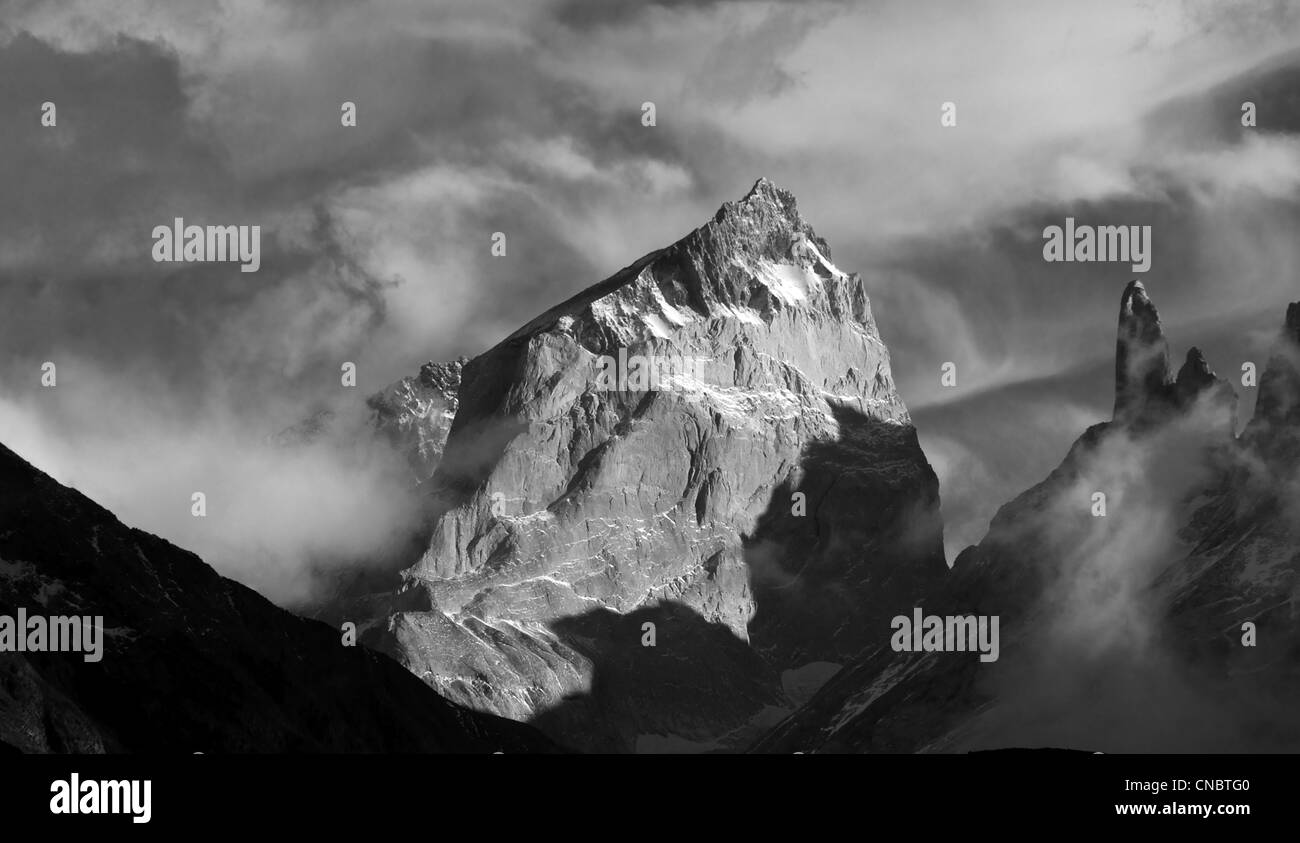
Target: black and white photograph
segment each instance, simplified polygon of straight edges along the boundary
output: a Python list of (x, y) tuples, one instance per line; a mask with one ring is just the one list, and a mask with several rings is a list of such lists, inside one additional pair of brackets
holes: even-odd
[[(414, 811), (437, 781), (539, 782), (561, 803), (602, 782), (670, 825), (676, 799), (762, 804), (823, 777), (873, 792), (873, 819), (925, 814), (949, 787), (1026, 824), (1050, 800), (1053, 821), (1232, 834), (1287, 811), (1286, 772), (1300, 747), (1300, 3), (1280, 0), (373, 0), (0, 0), (0, 794), (3, 811), (78, 830), (147, 828), (269, 804), (278, 781), (345, 818), (377, 809), (350, 781)], [(429, 796), (452, 818), (460, 795)]]

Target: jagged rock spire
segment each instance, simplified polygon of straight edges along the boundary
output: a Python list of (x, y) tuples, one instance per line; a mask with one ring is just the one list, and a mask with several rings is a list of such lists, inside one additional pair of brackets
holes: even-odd
[(1300, 301), (1289, 305), (1282, 335), (1274, 349), (1261, 377), (1255, 415), (1255, 420), (1264, 424), (1300, 424)]
[(1134, 280), (1126, 287), (1121, 302), (1117, 339), (1115, 421), (1126, 425), (1143, 426), (1162, 422), (1175, 412), (1187, 410), (1205, 394), (1210, 392), (1214, 407), (1223, 413), (1225, 425), (1230, 432), (1235, 427), (1236, 394), (1228, 383), (1215, 375), (1201, 350), (1195, 347), (1190, 348), (1176, 378), (1171, 375), (1169, 347), (1157, 310), (1140, 281)]
[(1175, 381), (1176, 390), (1180, 403), (1185, 403), (1203, 390), (1212, 387), (1218, 380), (1200, 349), (1196, 347), (1191, 347), (1188, 352), (1184, 364), (1180, 369)]
[(1125, 289), (1122, 297), (1119, 318), (1116, 357), (1116, 391), (1114, 419), (1119, 421), (1134, 418), (1154, 399), (1167, 397), (1171, 385), (1168, 343), (1164, 335), (1158, 312), (1141, 282), (1134, 280)]

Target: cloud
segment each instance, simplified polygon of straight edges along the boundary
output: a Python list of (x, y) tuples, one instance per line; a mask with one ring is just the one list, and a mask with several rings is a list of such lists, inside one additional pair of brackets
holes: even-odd
[(1248, 135), (1239, 145), (1207, 151), (1187, 152), (1164, 164), (1166, 177), (1175, 176), (1178, 182), (1187, 186), (1197, 200), (1206, 205), (1227, 200), (1281, 200), (1294, 199), (1300, 189), (1300, 139), (1288, 136)]
[[(129, 525), (162, 535), (205, 558), (223, 572), (283, 604), (296, 604), (322, 595), (338, 569), (356, 570), (393, 564), (394, 555), (423, 523), (414, 493), (404, 481), (407, 466), (376, 438), (342, 434), (330, 443), (293, 449), (254, 439), (224, 410), (191, 417), (166, 406), (176, 399), (161, 392), (159, 406), (139, 407), (141, 392), (120, 390), (118, 380), (92, 360), (67, 360), (58, 369), (58, 386), (16, 399), (0, 396), (0, 425), (7, 446), (47, 473), (103, 505)], [(340, 406), (339, 428), (361, 432), (369, 419), (364, 406)], [(190, 502), (195, 491), (206, 495), (206, 517), (193, 516)]]
[(562, 0), (556, 5), (555, 17), (558, 22), (584, 32), (592, 29), (615, 26), (643, 25), (646, 17), (669, 15), (689, 15), (700, 12), (710, 12), (726, 5), (748, 5), (766, 10), (781, 5), (810, 5), (804, 0)]
[(974, 394), (950, 404), (940, 404), (912, 412), (921, 444), (939, 479), (946, 555), (950, 564), (963, 549), (982, 540), (997, 510), (1058, 466), (1074, 438), (1086, 428), (1109, 416), (1112, 376), (1110, 367), (1092, 367), (1074, 373), (1068, 386), (1051, 379), (1031, 380)]
[[(1114, 427), (1085, 447), (1043, 488), (1028, 495), (995, 537), (991, 557), (998, 566), (1018, 566), (1016, 578), (1044, 584), (1040, 601), (1012, 634), (1016, 645), (1003, 648), (1008, 658), (990, 673), (988, 690), (998, 698), (963, 739), (963, 747), (1048, 746), (1094, 749), (1109, 752), (1265, 749), (1251, 723), (1295, 723), (1294, 715), (1271, 710), (1244, 685), (1217, 683), (1215, 666), (1188, 656), (1203, 651), (1192, 642), (1176, 640), (1178, 630), (1169, 624), (1170, 606), (1179, 595), (1160, 585), (1162, 574), (1186, 570), (1193, 547), (1187, 533), (1189, 502), (1217, 487), (1226, 456), (1222, 413), (1208, 400), (1158, 430), (1137, 435)], [(1105, 495), (1105, 517), (1092, 517), (1097, 492)], [(1214, 631), (1198, 627), (1181, 632), (1201, 642)]]

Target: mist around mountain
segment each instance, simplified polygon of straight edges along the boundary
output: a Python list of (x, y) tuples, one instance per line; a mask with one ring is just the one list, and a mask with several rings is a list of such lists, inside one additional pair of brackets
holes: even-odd
[[(195, 556), (136, 529), (4, 450), (0, 540), (0, 610), (103, 615), (107, 645), (103, 663), (78, 664), (76, 654), (4, 653), (3, 743), (23, 751), (261, 751), (914, 752), (1037, 746), (1125, 751), (1271, 751), (1300, 745), (1294, 706), (1300, 646), (1295, 634), (1300, 396), (1300, 302), (1288, 307), (1281, 336), (1260, 374), (1254, 415), (1242, 426), (1235, 391), (1196, 347), (1175, 367), (1158, 310), (1140, 281), (1123, 290), (1116, 339), (1113, 419), (1086, 429), (1051, 476), (1000, 508), (984, 539), (945, 564), (938, 483), (897, 389), (861, 277), (840, 270), (790, 194), (764, 179), (701, 227), (539, 316), (479, 357), (427, 365), (369, 398), (365, 420), (319, 413), (268, 438), (276, 450), (379, 448), (392, 452), (408, 527), (388, 534), (350, 566), (327, 565), (303, 620), (215, 573)], [(998, 619), (1002, 643), (988, 657), (894, 646), (893, 624), (913, 613)]]
[[(563, 744), (599, 751), (733, 751), (751, 746), (760, 751), (905, 751), (1030, 746), (1142, 751), (1251, 751), (1291, 745), (1295, 641), (1289, 626), (1297, 546), (1287, 499), (1297, 480), (1287, 443), (1293, 441), (1295, 313), (1259, 377), (1259, 407), (1239, 438), (1236, 393), (1194, 346), (1176, 366), (1155, 305), (1140, 281), (1124, 289), (1115, 343), (1113, 419), (1087, 429), (1051, 477), (1002, 507), (983, 540), (943, 566), (937, 487), (882, 357), (871, 380), (842, 337), (878, 347), (869, 305), (835, 306), (854, 281), (829, 263), (830, 246), (805, 227), (790, 195), (763, 180), (741, 202), (724, 205), (713, 222), (538, 318), (463, 370), (462, 407), (427, 486), (429, 525), (415, 564), (345, 588), (320, 611), (333, 621), (365, 616), (370, 643), (390, 653), (447, 696), (465, 705), (536, 723)], [(918, 607), (943, 615), (999, 616), (1003, 657), (988, 665), (964, 653), (902, 654), (890, 648), (890, 620)], [(596, 391), (595, 361), (620, 349), (727, 361), (709, 371), (716, 381), (622, 394)], [(832, 341), (801, 344), (797, 335), (821, 331)], [(676, 475), (671, 465), (683, 449), (689, 460)]]
[[(0, 616), (9, 623), (26, 616), (24, 629), (10, 629), (0, 660), (0, 749), (30, 753), (191, 753), (420, 752), (454, 753), (555, 752), (556, 746), (530, 727), (450, 704), (387, 657), (347, 642), (340, 631), (282, 610), (251, 590), (221, 576), (193, 554), (145, 532), (131, 528), (76, 491), (59, 484), (0, 445)], [(86, 619), (100, 630), (99, 652), (51, 651), (53, 618)]]
[(1118, 326), (1115, 417), (1085, 430), (1055, 472), (999, 509), (984, 540), (960, 553), (942, 587), (929, 596), (926, 610), (940, 614), (993, 614), (1001, 617), (1001, 659), (987, 666), (966, 653), (896, 653), (883, 644), (849, 664), (801, 709), (756, 743), (754, 751), (961, 751), (1009, 747), (1055, 747), (1110, 752), (1293, 752), (1300, 744), (1300, 716), (1295, 708), (1300, 672), (1300, 639), (1296, 632), (1300, 532), (1297, 403), (1300, 398), (1300, 303), (1287, 307), (1284, 326), (1261, 377), (1255, 414), (1236, 437), (1235, 394), (1193, 346), (1175, 375), (1158, 312), (1141, 283), (1133, 281), (1123, 293)]
[[(536, 723), (563, 745), (601, 751), (737, 749), (797, 704), (837, 666), (870, 643), (870, 622), (895, 602), (915, 599), (945, 573), (937, 483), (894, 385), (862, 281), (832, 264), (830, 247), (799, 214), (794, 196), (764, 179), (704, 225), (537, 318), (461, 369), (456, 409), (436, 470), (421, 485), (428, 513), (422, 551), (382, 577), (344, 583), (316, 611), (333, 622), (360, 622), (367, 643), (389, 653), (448, 698), (470, 707)], [(384, 392), (376, 427), (419, 414), (400, 387)], [(659, 384), (637, 379), (636, 367), (662, 365)], [(441, 429), (415, 424), (415, 439), (436, 444)], [(615, 361), (624, 371), (617, 383), (601, 379)]]

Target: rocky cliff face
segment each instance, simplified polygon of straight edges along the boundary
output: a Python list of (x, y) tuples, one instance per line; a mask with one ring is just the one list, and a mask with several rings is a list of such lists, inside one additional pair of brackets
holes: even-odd
[(552, 309), (463, 367), (454, 421), (432, 481), (427, 548), (392, 592), (359, 596), (339, 611), (371, 619), (370, 637), (440, 692), (468, 706), (538, 723), (570, 746), (623, 751), (677, 741), (704, 748), (742, 741), (757, 716), (790, 706), (780, 673), (845, 660), (865, 646), (866, 620), (926, 589), (945, 573), (936, 483), (896, 390), (862, 282), (832, 265), (829, 247), (800, 216), (792, 195), (761, 179), (743, 200), (726, 204), (709, 223)]
[(0, 652), (0, 746), (31, 752), (441, 752), (550, 751), (555, 746), (530, 727), (470, 711), (443, 700), (390, 659), (361, 647), (344, 647), (339, 631), (281, 610), (252, 591), (218, 575), (194, 555), (149, 534), (129, 528), (75, 490), (64, 488), (0, 445), (0, 615), (103, 616), (105, 644), (100, 662), (86, 662), (82, 653)]
[(1282, 334), (1260, 380), (1256, 412), (1252, 424), (1252, 435), (1261, 439), (1287, 438), (1300, 424), (1300, 302), (1289, 305)]
[(416, 484), (424, 483), (431, 478), (441, 458), (459, 402), (458, 396), (462, 370), (467, 357), (449, 363), (429, 362), (424, 364), (417, 375), (403, 378), (366, 399), (367, 414), (347, 421), (340, 420), (333, 410), (323, 410), (272, 435), (269, 440), (278, 447), (291, 448), (327, 443), (337, 446), (357, 443), (358, 437), (375, 437), (391, 446), (402, 459)]
[(448, 363), (429, 362), (422, 366), (417, 376), (404, 378), (369, 398), (367, 404), (373, 412), (372, 423), (375, 429), (390, 442), (405, 459), (417, 482), (425, 482), (432, 477), (440, 461), (458, 406), (462, 370), (467, 357)]
[(997, 615), (1001, 622), (1001, 659), (986, 665), (969, 653), (892, 651), (887, 627), (876, 630), (878, 646), (835, 676), (808, 704), (757, 743), (758, 751), (904, 751), (1043, 746), (1110, 751), (1279, 751), (1300, 746), (1300, 719), (1294, 710), (1300, 664), (1300, 639), (1295, 636), (1300, 557), (1295, 405), (1300, 305), (1289, 308), (1285, 332), (1260, 382), (1259, 409), (1241, 439), (1233, 439), (1233, 392), (1192, 348), (1176, 379), (1169, 375), (1168, 349), (1157, 311), (1136, 281), (1124, 292), (1119, 320), (1115, 418), (1087, 430), (1052, 475), (999, 510), (983, 542), (961, 553), (945, 583), (924, 604), (927, 613)]
[(1115, 424), (1138, 429), (1160, 425), (1185, 412), (1209, 392), (1211, 400), (1221, 405), (1223, 419), (1230, 425), (1235, 421), (1236, 396), (1230, 385), (1215, 378), (1202, 352), (1196, 347), (1190, 348), (1185, 361), (1174, 378), (1171, 374), (1169, 348), (1158, 313), (1141, 282), (1134, 281), (1125, 289), (1121, 302), (1116, 355), (1116, 395), (1113, 419)]

